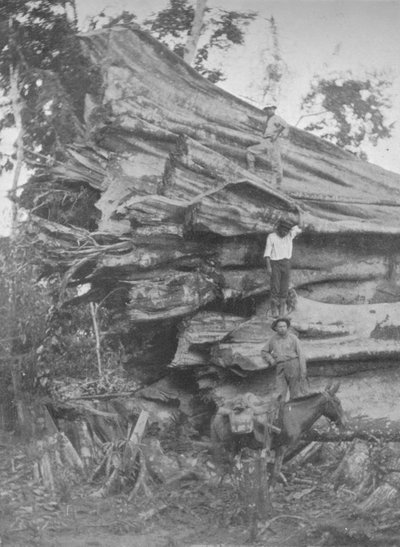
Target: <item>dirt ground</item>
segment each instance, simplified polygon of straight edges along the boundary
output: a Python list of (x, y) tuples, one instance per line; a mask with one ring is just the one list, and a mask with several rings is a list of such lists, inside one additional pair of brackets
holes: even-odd
[[(250, 530), (246, 505), (240, 497), (238, 488), (234, 480), (227, 481), (220, 486), (214, 481), (191, 480), (183, 481), (168, 488), (159, 484), (149, 484), (149, 493), (139, 492), (131, 501), (123, 494), (101, 498), (93, 497), (96, 486), (66, 476), (55, 493), (50, 493), (34, 480), (32, 460), (28, 447), (9, 436), (1, 435), (0, 440), (0, 546), (86, 547), (216, 547), (241, 546), (250, 544)], [(366, 546), (400, 546), (400, 528), (397, 524), (400, 508), (391, 507), (390, 512), (383, 515), (359, 515), (354, 509), (354, 497), (351, 491), (335, 490), (331, 482), (332, 473), (338, 462), (338, 455), (331, 451), (318, 461), (310, 463), (295, 471), (286, 470), (288, 482), (287, 486), (279, 485), (272, 495), (273, 511), (266, 521), (258, 522), (256, 539), (251, 544), (269, 547)]]

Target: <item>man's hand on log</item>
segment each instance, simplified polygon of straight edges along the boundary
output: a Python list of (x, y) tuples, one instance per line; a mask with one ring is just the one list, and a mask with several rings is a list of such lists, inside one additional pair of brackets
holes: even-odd
[(313, 217), (310, 213), (300, 210), (299, 213), (299, 227), (303, 230), (312, 229), (313, 227)]

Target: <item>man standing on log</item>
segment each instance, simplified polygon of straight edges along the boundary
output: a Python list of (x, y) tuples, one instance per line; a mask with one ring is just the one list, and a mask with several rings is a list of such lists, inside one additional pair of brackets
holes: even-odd
[(271, 165), (272, 175), (272, 184), (280, 188), (283, 176), (283, 170), (281, 158), (281, 154), (279, 140), (280, 137), (288, 137), (289, 131), (289, 126), (284, 120), (275, 114), (276, 106), (272, 103), (263, 108), (263, 112), (265, 112), (267, 117), (265, 128), (263, 134), (263, 139), (259, 144), (253, 145), (247, 148), (246, 155), (247, 164), (249, 170), (254, 171), (255, 167), (255, 156), (265, 154)]
[(290, 400), (305, 394), (304, 387), (307, 375), (306, 362), (304, 354), (299, 339), (293, 334), (289, 332), (290, 323), (290, 319), (283, 317), (279, 317), (273, 323), (271, 327), (276, 333), (268, 341), (266, 345), (262, 348), (261, 353), (263, 360), (270, 365), (276, 365), (276, 387), (278, 395), (284, 403), (289, 389)]
[(271, 311), (273, 317), (282, 316), (286, 314), (286, 303), (288, 296), (290, 277), (290, 273), (293, 244), (293, 240), (301, 231), (300, 227), (282, 219), (278, 221), (274, 231), (268, 235), (264, 255), (266, 261), (267, 271), (270, 276), (270, 292), (271, 296), (270, 303)]

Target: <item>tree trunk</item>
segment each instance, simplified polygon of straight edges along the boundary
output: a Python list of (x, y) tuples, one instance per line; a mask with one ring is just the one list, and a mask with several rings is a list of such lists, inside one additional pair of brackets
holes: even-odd
[(264, 79), (265, 80), (262, 101), (264, 103), (269, 102), (267, 97), (271, 97), (271, 100), (278, 101), (280, 97), (280, 83), (282, 76), (282, 62), (277, 27), (276, 22), (273, 16), (269, 20), (269, 30), (271, 35), (272, 49), (272, 62), (265, 63), (267, 66), (266, 73)]
[(264, 521), (270, 513), (272, 509), (270, 494), (268, 486), (268, 476), (265, 456), (262, 452), (255, 455), (245, 455), (241, 457), (239, 473), (240, 477), (239, 483), (241, 497), (247, 514), (250, 537), (250, 541), (255, 541), (257, 534), (258, 521)]
[(76, 0), (69, 0), (69, 2), (72, 8), (73, 16), (73, 20), (76, 31), (78, 28), (78, 15), (77, 11)]
[(399, 496), (399, 490), (390, 484), (385, 482), (373, 491), (368, 498), (358, 505), (358, 510), (365, 513), (373, 512), (383, 508), (389, 504), (392, 504)]
[[(244, 320), (255, 314), (254, 323), (241, 325), (208, 344), (180, 343), (174, 364), (199, 368), (193, 375), (214, 394), (241, 389), (237, 376), (241, 376), (244, 388), (271, 390), (274, 374), (261, 360), (260, 350), (270, 333), (270, 321), (265, 321), (269, 287), (263, 264), (263, 249), (266, 237), (279, 217), (303, 224), (303, 232), (294, 245), (292, 282), (301, 293), (296, 311), (291, 314), (292, 324), (305, 346), (311, 380), (320, 375), (344, 376), (372, 368), (374, 382), (385, 376), (389, 364), (394, 368), (400, 354), (399, 272), (396, 268), (400, 234), (400, 176), (370, 164), (306, 132), (291, 127), (289, 139), (281, 144), (284, 179), (281, 191), (272, 185), (271, 163), (264, 157), (257, 162), (255, 173), (247, 170), (245, 149), (261, 139), (265, 118), (263, 112), (206, 81), (181, 59), (135, 25), (110, 28), (81, 36), (83, 47), (103, 76), (103, 98), (94, 97), (90, 125), (85, 128), (91, 136), (91, 146), (78, 145), (68, 148), (69, 160), (50, 169), (28, 197), (33, 202), (53, 182), (79, 187), (83, 184), (99, 195), (93, 216), (98, 222), (91, 232), (77, 228), (79, 220), (67, 227), (41, 219), (31, 240), (39, 242), (45, 263), (66, 272), (65, 284), (92, 283), (91, 300), (100, 301), (108, 284), (120, 296), (112, 302), (127, 347), (135, 337), (143, 342), (131, 348), (130, 364), (156, 364), (164, 367), (173, 360), (179, 321), (204, 309), (241, 315)], [(344, 402), (361, 413), (371, 406), (366, 396), (359, 405), (351, 389), (344, 391)], [(364, 391), (370, 394), (366, 375), (360, 377)], [(388, 296), (378, 289), (390, 281)]]
[(374, 442), (380, 440), (387, 442), (400, 442), (400, 421), (391, 420), (383, 418), (352, 417), (347, 420), (345, 429), (341, 430), (335, 429), (325, 430), (313, 428), (305, 437), (308, 440), (330, 442), (352, 441), (358, 439)]
[(374, 470), (371, 463), (370, 458), (369, 446), (366, 442), (355, 439), (347, 449), (344, 457), (333, 475), (333, 481), (336, 487), (343, 486), (353, 491), (358, 498), (364, 494), (371, 488), (373, 481), (373, 474)]
[(135, 281), (130, 282), (128, 312), (131, 322), (144, 322), (158, 320), (165, 320), (187, 315), (214, 299), (218, 288), (214, 280), (205, 274), (198, 272), (193, 273), (171, 272), (166, 276), (161, 276), (155, 279)]
[[(10, 93), (12, 104), (15, 123), (18, 134), (15, 144), (16, 150), (16, 159), (11, 189), (10, 193), (12, 201), (11, 225), (10, 230), (10, 262), (17, 268), (16, 256), (17, 216), (18, 212), (16, 200), (16, 195), (24, 159), (23, 146), (23, 133), (21, 99), (18, 86), (19, 82), (19, 71), (18, 66), (14, 66), (10, 64), (9, 74), (10, 78)], [(21, 385), (21, 380), (20, 359), (14, 359), (14, 353), (19, 350), (16, 346), (16, 341), (18, 337), (18, 323), (16, 301), (16, 280), (14, 275), (9, 281), (9, 314), (8, 318), (10, 347), (10, 356), (14, 394), (14, 400), (16, 407), (18, 419), (18, 427), (23, 436), (27, 436), (30, 430), (30, 426), (27, 422), (27, 415)]]
[[(315, 302), (299, 297), (296, 311), (291, 314), (291, 326), (299, 333), (308, 365), (309, 375), (335, 375), (340, 376), (374, 367), (378, 369), (383, 368), (383, 363), (395, 365), (400, 349), (400, 343), (398, 337), (400, 333), (400, 303), (365, 305), (361, 308), (356, 305), (345, 306)], [(273, 333), (271, 329), (272, 320), (266, 317), (267, 300), (260, 305), (255, 317), (239, 326), (222, 341), (213, 346), (211, 354), (214, 363), (224, 368), (241, 368), (245, 371), (260, 371), (271, 367), (262, 360), (261, 351), (268, 339)], [(257, 290), (255, 281), (253, 287), (249, 282), (245, 289)]]
[(190, 32), (184, 50), (184, 61), (190, 65), (192, 65), (195, 58), (198, 43), (200, 38), (207, 1), (208, 0), (197, 0), (196, 5), (194, 18)]

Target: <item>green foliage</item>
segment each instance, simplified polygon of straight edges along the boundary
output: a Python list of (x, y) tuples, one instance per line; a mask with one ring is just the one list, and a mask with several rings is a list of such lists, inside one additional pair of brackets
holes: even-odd
[[(223, 79), (222, 70), (210, 68), (207, 64), (211, 52), (217, 49), (224, 51), (234, 44), (241, 45), (244, 41), (244, 30), (247, 24), (257, 16), (252, 12), (241, 12), (221, 10), (206, 8), (206, 14), (202, 32), (202, 39), (203, 43), (197, 52), (194, 65), (195, 69), (206, 78), (215, 83)], [(179, 56), (183, 57), (184, 49), (194, 19), (195, 11), (193, 6), (186, 0), (170, 0), (168, 7), (149, 18), (144, 23), (155, 37), (174, 51)]]
[(41, 345), (37, 348), (38, 360), (38, 376), (41, 387), (46, 387), (49, 379), (59, 376), (68, 376), (85, 377), (96, 370), (95, 342), (91, 326), (91, 318), (87, 307), (77, 307), (72, 310), (61, 310), (55, 306), (51, 306), (46, 314), (45, 321), (46, 329)]
[[(45, 389), (50, 386), (53, 379), (71, 377), (79, 379), (88, 378), (98, 378), (98, 373), (95, 340), (92, 318), (87, 304), (60, 308), (56, 306), (50, 307), (45, 318), (45, 334), (41, 343), (37, 350), (38, 362), (37, 380), (41, 388)], [(103, 369), (106, 375), (115, 368), (119, 361), (119, 348), (114, 348), (107, 340), (103, 340), (101, 349)], [(101, 308), (98, 319), (101, 330), (106, 329), (110, 322), (109, 314), (106, 308)]]
[(0, 254), (0, 307), (2, 314), (2, 320), (0, 324), (0, 336), (2, 341), (0, 351), (1, 355), (28, 352), (39, 343), (44, 333), (44, 328), (42, 318), (45, 314), (50, 301), (47, 288), (36, 280), (37, 274), (32, 247), (25, 239), (22, 231), (15, 238), (12, 242), (7, 238), (1, 239)]
[(2, 314), (2, 320), (0, 324), (0, 355), (3, 364), (2, 371), (2, 382), (10, 383), (10, 373), (16, 358), (20, 364), (24, 386), (29, 388), (33, 385), (36, 373), (36, 361), (35, 350), (45, 335), (45, 329), (44, 318), (51, 301), (49, 287), (38, 281), (38, 272), (35, 265), (32, 248), (25, 238), (23, 231), (19, 231), (11, 242), (8, 238), (1, 239), (0, 252), (0, 307)]
[(392, 135), (393, 124), (388, 125), (385, 120), (385, 109), (390, 108), (391, 102), (388, 94), (391, 83), (382, 75), (376, 73), (362, 79), (356, 79), (349, 74), (333, 75), (327, 78), (318, 77), (311, 85), (311, 89), (304, 99), (302, 107), (306, 117), (316, 113), (316, 121), (310, 122), (303, 128), (366, 159), (366, 155), (362, 148), (368, 142), (375, 146), (382, 139), (388, 138)]
[(94, 30), (99, 27), (102, 28), (109, 28), (117, 24), (128, 25), (136, 21), (136, 15), (125, 10), (115, 17), (109, 18), (108, 19), (105, 10), (103, 10), (96, 16), (91, 18), (89, 26), (89, 30)]
[[(61, 154), (65, 144), (73, 141), (81, 129), (80, 122), (83, 118), (84, 98), (86, 93), (97, 93), (101, 81), (98, 70), (92, 67), (88, 59), (83, 54), (76, 32), (75, 23), (69, 20), (68, 9), (73, 2), (66, 0), (2, 0), (0, 25), (3, 32), (0, 41), (0, 82), (6, 94), (10, 91), (10, 72), (17, 70), (19, 78), (18, 85), (23, 103), (24, 145), (31, 150), (40, 150), (42, 154), (54, 157), (57, 153)], [(13, 117), (12, 109), (8, 108), (3, 117), (3, 125), (9, 125)]]
[[(61, 280), (57, 273), (47, 278), (40, 277), (41, 264), (37, 266), (37, 257), (34, 252), (31, 240), (26, 237), (22, 226), (11, 242), (8, 238), (0, 239), (0, 307), (3, 319), (0, 325), (0, 361), (2, 365), (0, 372), (0, 378), (6, 389), (11, 383), (11, 371), (16, 359), (19, 359), (23, 390), (31, 392), (39, 388), (46, 390), (50, 385), (53, 378), (71, 376), (77, 378), (98, 377), (96, 345), (92, 319), (88, 305), (84, 304), (67, 309), (56, 306)], [(114, 347), (109, 340), (103, 338), (101, 350), (104, 374), (110, 374), (116, 367), (119, 362), (119, 347)], [(98, 322), (102, 332), (110, 326), (109, 313), (106, 308), (100, 308), (98, 315)], [(69, 289), (69, 296), (75, 296), (74, 289)]]
[(144, 22), (145, 26), (149, 26), (152, 33), (154, 35), (161, 41), (163, 41), (169, 37), (186, 40), (188, 33), (191, 28), (194, 18), (195, 11), (193, 6), (189, 4), (187, 0), (170, 0), (168, 7), (155, 14)]

